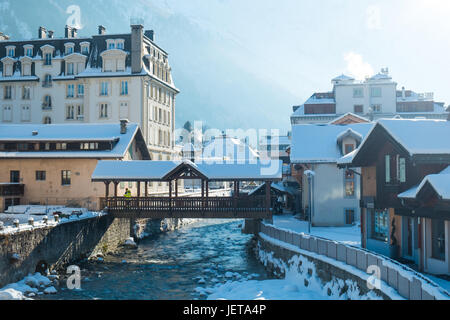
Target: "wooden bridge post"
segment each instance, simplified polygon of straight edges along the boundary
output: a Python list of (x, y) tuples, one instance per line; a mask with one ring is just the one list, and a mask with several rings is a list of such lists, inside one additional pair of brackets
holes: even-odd
[(238, 181), (235, 180), (234, 183), (233, 201), (234, 209), (234, 214), (237, 215), (237, 205), (238, 189)]
[(201, 183), (201, 204), (202, 212), (202, 216), (204, 216), (205, 212), (204, 213), (205, 203), (205, 189), (204, 191), (205, 187), (205, 182), (202, 178)]
[(104, 182), (105, 186), (105, 198), (108, 198), (109, 196), (109, 189), (110, 181), (106, 181)]
[(206, 198), (205, 207), (208, 207), (209, 189), (209, 180), (206, 180)]
[(119, 182), (117, 181), (115, 181), (113, 182), (114, 186), (114, 207), (117, 208), (117, 200), (118, 186)]
[(137, 198), (140, 198), (141, 188), (141, 184), (139, 180), (137, 183)]
[(178, 198), (178, 179), (176, 179), (175, 182), (175, 197)]
[(117, 198), (118, 189), (118, 185), (120, 183), (117, 181), (115, 181), (113, 182), (114, 186), (114, 197)]
[(148, 195), (148, 181), (145, 181), (144, 187), (145, 189), (145, 196), (147, 199)]
[(172, 215), (172, 181), (170, 181), (168, 182), (169, 186), (169, 214)]
[(266, 181), (265, 183), (266, 189), (265, 187), (265, 192), (266, 212), (269, 216), (270, 215), (271, 203), (271, 183), (270, 181)]

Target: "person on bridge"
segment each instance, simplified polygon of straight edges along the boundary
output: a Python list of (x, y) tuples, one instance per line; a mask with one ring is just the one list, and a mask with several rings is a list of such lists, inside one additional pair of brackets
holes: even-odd
[(127, 187), (124, 195), (124, 196), (126, 200), (125, 203), (126, 201), (126, 207), (129, 208), (130, 206), (131, 196), (132, 198), (131, 192)]

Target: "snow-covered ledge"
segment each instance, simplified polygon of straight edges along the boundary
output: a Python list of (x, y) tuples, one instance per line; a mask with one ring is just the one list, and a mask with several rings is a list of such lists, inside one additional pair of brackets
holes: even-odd
[(424, 300), (429, 299), (446, 300), (450, 300), (450, 294), (441, 287), (429, 279), (409, 268), (393, 260), (386, 257), (367, 250), (343, 244), (338, 242), (280, 228), (261, 222), (261, 226), (259, 236), (261, 240), (275, 246), (312, 259), (320, 261), (356, 276), (365, 282), (372, 275), (375, 269), (379, 270), (380, 284), (379, 290), (391, 299), (405, 299)]

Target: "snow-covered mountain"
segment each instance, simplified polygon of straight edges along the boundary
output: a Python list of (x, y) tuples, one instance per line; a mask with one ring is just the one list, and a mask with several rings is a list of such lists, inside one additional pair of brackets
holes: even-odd
[(169, 53), (175, 83), (182, 93), (178, 95), (176, 114), (177, 126), (182, 126), (186, 120), (204, 120), (210, 127), (223, 128), (279, 128), (285, 131), (289, 126), (290, 106), (297, 103), (299, 99), (278, 85), (276, 79), (267, 79), (251, 68), (247, 66), (253, 55), (236, 33), (232, 34), (225, 28), (221, 29), (221, 23), (212, 23), (208, 11), (217, 12), (227, 7), (223, 0), (194, 1), (176, 0), (168, 2), (164, 0), (80, 0), (76, 1), (70, 0), (0, 0), (0, 30), (15, 39), (25, 39), (37, 36), (37, 29), (41, 25), (56, 32), (55, 37), (61, 37), (70, 14), (66, 12), (68, 7), (75, 4), (80, 7), (82, 28), (79, 32), (79, 36), (89, 36), (96, 33), (97, 26), (101, 24), (107, 27), (107, 33), (120, 33), (129, 31), (130, 17), (137, 17), (143, 19), (146, 29), (154, 29), (156, 42)]

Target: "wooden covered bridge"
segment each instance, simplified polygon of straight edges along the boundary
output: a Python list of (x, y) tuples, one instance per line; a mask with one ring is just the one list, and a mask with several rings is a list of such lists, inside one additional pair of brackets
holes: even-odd
[[(188, 161), (99, 161), (92, 175), (92, 182), (105, 182), (105, 197), (100, 199), (101, 207), (117, 218), (223, 218), (270, 219), (272, 215), (270, 191), (271, 182), (282, 180), (282, 166), (281, 161), (274, 161), (240, 164), (195, 163)], [(178, 196), (178, 181), (188, 179), (201, 180), (201, 197), (195, 197)], [(258, 181), (265, 182), (266, 190), (264, 195), (260, 196), (239, 195), (239, 184), (243, 181)], [(231, 196), (213, 197), (209, 195), (209, 185), (210, 181), (224, 181), (233, 182), (234, 190)], [(164, 197), (148, 196), (148, 182), (167, 182), (169, 186), (168, 196)], [(120, 182), (137, 182), (137, 193), (136, 197), (127, 198), (118, 196), (117, 187)], [(112, 182), (114, 186), (114, 196), (109, 196), (109, 187)], [(140, 195), (142, 182), (144, 186), (144, 194)]]

